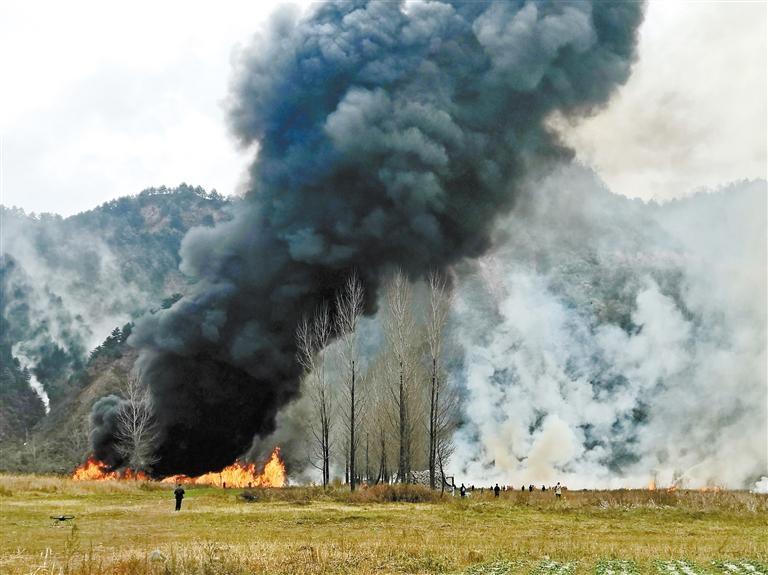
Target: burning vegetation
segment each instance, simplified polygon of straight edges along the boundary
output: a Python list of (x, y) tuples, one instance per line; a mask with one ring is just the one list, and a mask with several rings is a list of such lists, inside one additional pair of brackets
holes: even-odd
[(111, 471), (108, 465), (90, 456), (84, 463), (73, 472), (72, 479), (76, 481), (93, 481), (124, 480), (147, 481), (151, 479), (147, 474), (141, 471), (134, 471), (129, 468)]
[[(288, 482), (284, 463), (282, 459), (279, 446), (275, 448), (260, 473), (255, 463), (245, 464), (237, 461), (217, 472), (211, 472), (195, 477), (191, 477), (184, 475), (175, 475), (166, 477), (159, 481), (165, 483), (177, 483), (241, 488), (250, 487), (282, 487)], [(72, 479), (78, 481), (106, 481), (110, 480), (139, 481), (149, 481), (152, 479), (146, 473), (128, 468), (120, 470), (110, 470), (108, 465), (90, 456), (87, 461), (73, 472)]]
[(185, 475), (175, 475), (164, 478), (161, 482), (168, 483), (177, 483), (203, 485), (210, 485), (222, 487), (283, 487), (286, 483), (286, 476), (285, 467), (280, 454), (280, 448), (276, 446), (261, 473), (257, 473), (256, 464), (243, 464), (237, 461), (218, 472), (211, 472), (195, 477), (189, 477)]

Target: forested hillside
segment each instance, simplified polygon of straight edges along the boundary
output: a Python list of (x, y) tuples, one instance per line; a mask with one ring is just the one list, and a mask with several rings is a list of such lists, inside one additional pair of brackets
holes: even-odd
[[(92, 210), (65, 218), (50, 214), (27, 214), (19, 209), (0, 206), (3, 245), (0, 263), (0, 440), (5, 445), (24, 441), (34, 428), (51, 430), (51, 420), (87, 386), (94, 366), (117, 360), (113, 347), (123, 345), (131, 321), (141, 314), (171, 303), (195, 280), (179, 272), (179, 247), (186, 232), (194, 226), (210, 226), (229, 217), (229, 200), (217, 193), (183, 184), (176, 188), (150, 188), (137, 195), (110, 201)], [(42, 395), (50, 402), (51, 415), (46, 419)], [(37, 386), (42, 392), (39, 396), (30, 386)]]

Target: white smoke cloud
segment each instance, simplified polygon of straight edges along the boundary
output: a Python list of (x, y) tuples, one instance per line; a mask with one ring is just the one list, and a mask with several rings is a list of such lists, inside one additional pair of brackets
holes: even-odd
[(29, 385), (42, 402), (46, 414), (50, 412), (50, 399), (43, 385), (37, 378), (33, 371), (34, 363), (31, 359), (24, 354), (23, 350), (24, 346), (17, 344), (12, 347), (12, 353), (15, 358), (19, 360), (21, 367), (29, 370)]
[(123, 325), (146, 303), (147, 297), (138, 283), (124, 281), (122, 271), (124, 263), (97, 232), (64, 227), (61, 220), (43, 219), (39, 221), (5, 212), (3, 216), (3, 242), (1, 255), (3, 260), (4, 305), (11, 333), (6, 335), (13, 342), (12, 353), (30, 372), (30, 386), (41, 399), (47, 413), (50, 405), (46, 378), (34, 372), (48, 359), (54, 357), (61, 377), (66, 377), (115, 327)]
[(752, 491), (755, 493), (768, 494), (768, 476), (763, 476), (760, 480), (756, 482), (754, 487)]
[(534, 183), (514, 215), (501, 226), (499, 247), (462, 280), (452, 329), (465, 359), (453, 376), (466, 388), (463, 426), (458, 434), (453, 466), (457, 475), (475, 482), (535, 483), (563, 481), (573, 486), (645, 486), (654, 475), (660, 484), (751, 486), (766, 469), (766, 203), (765, 182), (742, 183), (720, 191), (661, 206), (622, 199), (607, 192), (588, 170), (572, 167)]
[[(139, 308), (147, 297), (138, 286), (123, 280), (121, 270), (124, 263), (98, 234), (85, 231), (74, 232), (72, 227), (67, 229), (55, 223), (47, 225), (22, 217), (4, 217), (4, 224), (2, 253), (14, 259), (21, 268), (8, 280), (15, 283), (24, 281), (25, 300), (33, 325), (37, 326), (38, 337), (46, 337), (65, 349), (77, 338), (87, 351), (101, 343), (113, 328), (130, 320), (132, 312)], [(34, 362), (35, 350), (41, 342), (29, 340), (20, 345), (20, 349)], [(50, 305), (54, 299), (58, 306)]]

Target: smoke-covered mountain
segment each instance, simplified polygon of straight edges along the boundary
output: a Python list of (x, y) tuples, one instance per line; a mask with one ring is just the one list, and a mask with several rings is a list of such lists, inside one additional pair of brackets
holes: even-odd
[[(0, 432), (4, 438), (23, 437), (44, 414), (41, 396), (54, 409), (78, 391), (75, 383), (93, 351), (117, 327), (122, 326), (151, 309), (168, 305), (189, 287), (191, 280), (179, 271), (179, 246), (188, 229), (197, 226), (210, 226), (227, 219), (230, 202), (215, 192), (207, 193), (200, 188), (182, 185), (174, 189), (148, 189), (135, 196), (116, 199), (90, 211), (66, 218), (50, 214), (34, 215), (12, 208), (0, 207), (2, 230), (2, 259), (0, 263), (0, 346), (2, 365), (2, 385), (0, 389)], [(29, 395), (29, 385), (35, 386), (39, 394)]]
[[(642, 485), (654, 473), (662, 483), (680, 477), (692, 484), (721, 483), (738, 487), (752, 484), (765, 468), (765, 258), (766, 182), (745, 182), (660, 205), (631, 200), (610, 193), (589, 170), (570, 166), (525, 186), (513, 214), (495, 227), (492, 249), (485, 258), (456, 267), (458, 296), (450, 322), (451, 358), (447, 358), (453, 382), (462, 389), (462, 422), (451, 467), (458, 476), (517, 483), (546, 481), (555, 476), (573, 484)], [(3, 449), (4, 466), (67, 471), (88, 451), (88, 414), (96, 400), (115, 391), (135, 362), (137, 352), (125, 343), (132, 325), (113, 330), (144, 310), (170, 306), (189, 281), (178, 270), (178, 250), (184, 230), (172, 225), (172, 213), (185, 218), (186, 225), (227, 220), (227, 201), (184, 188), (118, 200), (119, 213), (171, 214), (161, 222), (151, 218), (123, 219), (105, 206), (88, 213), (90, 221), (100, 221), (99, 234), (90, 235), (119, 265), (110, 269), (136, 269), (139, 260), (155, 271), (139, 270), (143, 292), (134, 309), (118, 313), (95, 347), (85, 342), (76, 362), (64, 363), (63, 376), (43, 377), (53, 398), (51, 412), (46, 418), (39, 397), (28, 388), (33, 373), (12, 356), (10, 334), (71, 333), (96, 335), (100, 322), (64, 322), (78, 314), (67, 313), (66, 301), (85, 309), (83, 279), (72, 273), (68, 282), (34, 290), (32, 294), (54, 292), (57, 305), (36, 316), (25, 290), (9, 254), (4, 259), (2, 378), (0, 389), (0, 444), (31, 438), (26, 448)], [(305, 463), (300, 454), (306, 431), (300, 418), (281, 420), (274, 439), (285, 445), (296, 472)], [(108, 294), (119, 282), (107, 274), (91, 276), (90, 291), (120, 302), (119, 294)], [(40, 234), (45, 219), (14, 215)], [(123, 245), (113, 239), (121, 234), (134, 240)], [(58, 227), (69, 220), (52, 219)]]
[(464, 268), (452, 331), (464, 355), (452, 374), (466, 390), (465, 417), (453, 466), (458, 474), (517, 483), (567, 481), (572, 485), (644, 485), (655, 475), (660, 482), (750, 488), (768, 469), (766, 362), (766, 181), (743, 182), (657, 206), (612, 195), (590, 171), (570, 166), (529, 184), (513, 214), (499, 225), (495, 248), (485, 258)]

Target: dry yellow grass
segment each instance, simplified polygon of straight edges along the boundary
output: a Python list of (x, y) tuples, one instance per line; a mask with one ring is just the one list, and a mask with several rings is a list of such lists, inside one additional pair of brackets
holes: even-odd
[[(656, 560), (687, 559), (701, 572), (717, 573), (711, 561), (748, 559), (759, 568), (768, 561), (768, 496), (739, 492), (720, 493), (624, 491), (567, 493), (562, 502), (549, 493), (506, 492), (499, 500), (487, 492), (463, 500), (447, 497), (424, 503), (378, 502), (389, 495), (367, 490), (353, 496), (342, 490), (327, 493), (309, 487), (259, 492), (256, 503), (244, 503), (236, 497), (241, 490), (190, 487), (181, 513), (173, 512), (172, 486), (124, 482), (89, 483), (48, 476), (5, 476), (0, 476), (0, 508), (2, 512), (2, 540), (0, 544), (0, 573), (12, 575), (32, 573), (115, 574), (376, 573), (454, 573), (473, 568), (475, 573), (539, 573), (542, 559), (568, 563), (574, 575), (594, 573), (600, 559), (632, 559), (639, 572), (657, 573)], [(60, 524), (49, 517), (71, 513), (76, 519)]]

